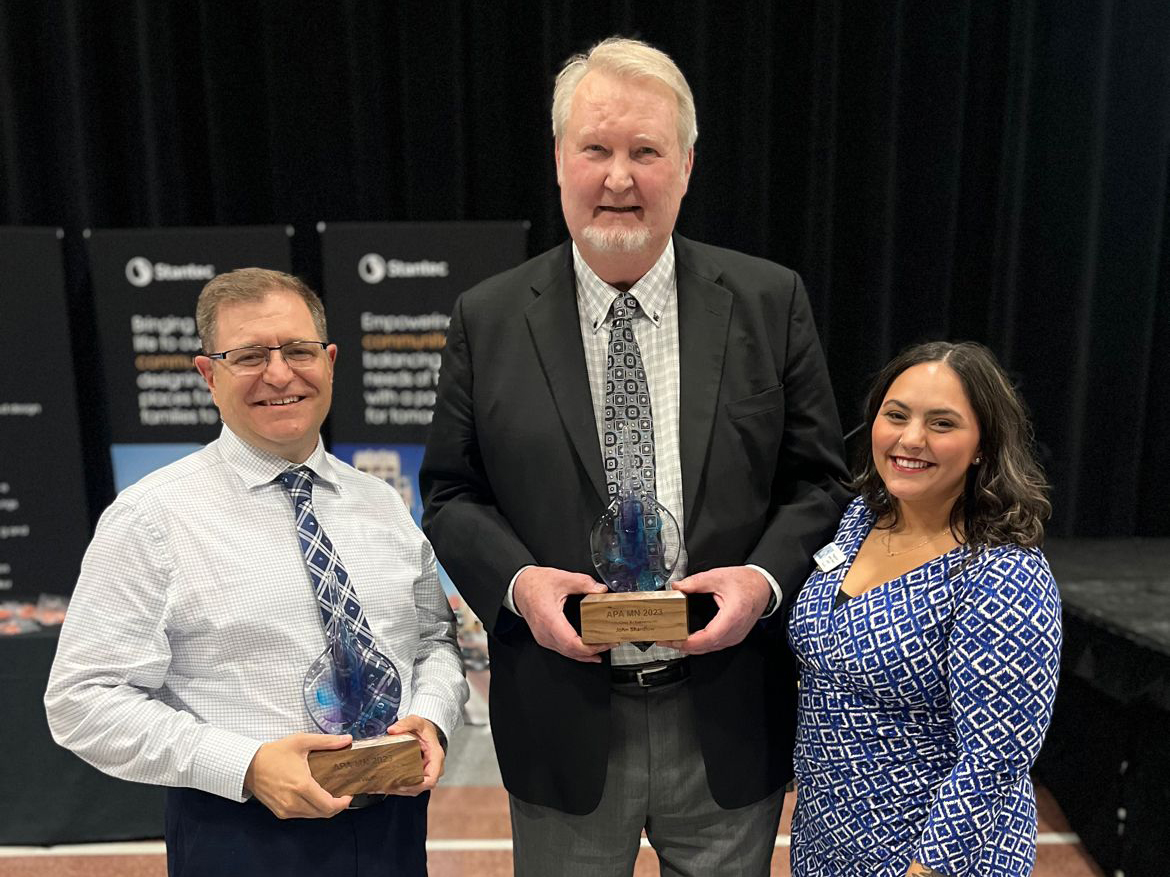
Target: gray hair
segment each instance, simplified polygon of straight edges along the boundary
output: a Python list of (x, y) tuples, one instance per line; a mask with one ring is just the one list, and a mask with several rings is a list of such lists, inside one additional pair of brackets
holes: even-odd
[(552, 106), (552, 121), (554, 137), (560, 143), (568, 120), (572, 97), (578, 85), (587, 73), (594, 70), (606, 72), (622, 78), (648, 78), (658, 80), (671, 89), (677, 100), (678, 140), (684, 157), (697, 141), (698, 131), (693, 95), (682, 72), (667, 54), (639, 40), (617, 37), (611, 37), (593, 46), (588, 52), (570, 57), (556, 78)]
[(215, 352), (213, 348), (218, 308), (223, 304), (254, 303), (262, 300), (272, 291), (286, 291), (297, 295), (305, 302), (321, 341), (328, 340), (324, 307), (319, 296), (300, 279), (284, 272), (259, 268), (242, 268), (218, 275), (206, 284), (199, 296), (196, 308), (196, 326), (205, 353)]

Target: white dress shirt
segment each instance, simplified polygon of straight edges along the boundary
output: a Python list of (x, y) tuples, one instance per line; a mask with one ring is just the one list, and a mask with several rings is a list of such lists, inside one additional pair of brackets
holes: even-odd
[[(679, 580), (687, 575), (687, 556), (685, 544), (683, 494), (679, 436), (680, 388), (680, 343), (674, 245), (670, 238), (662, 255), (645, 275), (627, 291), (640, 305), (631, 323), (646, 373), (653, 420), (656, 500), (673, 515), (679, 527), (682, 548), (669, 581)], [(624, 293), (601, 279), (586, 262), (574, 242), (572, 250), (581, 334), (599, 444), (603, 445), (607, 351), (611, 332), (613, 300)], [(613, 665), (636, 665), (682, 657), (679, 651), (653, 645), (646, 652), (626, 643), (610, 651)], [(755, 565), (751, 566), (765, 576), (775, 596), (774, 607), (780, 604), (780, 587), (770, 573)], [(508, 590), (505, 606), (515, 612), (513, 599), (515, 576)]]
[[(61, 635), (44, 702), (54, 739), (102, 771), (127, 780), (196, 788), (242, 802), (245, 773), (261, 744), (296, 732), (317, 732), (302, 700), (304, 672), (326, 646), (322, 618), (298, 540), (290, 495), (275, 479), (290, 463), (244, 443), (225, 426), (218, 440), (126, 488), (103, 515), (85, 557)], [(358, 471), (324, 451), (321, 440), (305, 463), (315, 474), (312, 504), (354, 584), (379, 650), (393, 662), (403, 681), (399, 717), (414, 713), (433, 722), (450, 737), (468, 695), (450, 607), (439, 583), (432, 550), (395, 491), (386, 482)]]

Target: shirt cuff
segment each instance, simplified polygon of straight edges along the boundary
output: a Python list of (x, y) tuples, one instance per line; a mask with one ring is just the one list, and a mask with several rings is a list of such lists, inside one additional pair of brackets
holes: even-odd
[(415, 696), (410, 703), (408, 714), (416, 715), (433, 723), (442, 735), (449, 739), (461, 722), (462, 716), (461, 705), (456, 705), (451, 699), (434, 694), (424, 693)]
[(782, 591), (778, 583), (771, 574), (759, 566), (752, 564), (746, 564), (747, 568), (753, 569), (763, 575), (772, 590), (772, 597), (769, 603), (760, 617), (766, 618), (772, 615), (780, 605), (782, 600)]
[(239, 802), (245, 802), (252, 795), (243, 788), (247, 772), (261, 745), (260, 741), (219, 728), (203, 725), (202, 737), (192, 762), (189, 776), (179, 781), (178, 785), (191, 787)]
[(535, 565), (533, 563), (522, 567), (516, 572), (512, 578), (504, 597), (503, 602), (504, 607), (519, 617), (523, 617), (521, 612), (517, 608), (514, 602), (513, 595), (515, 585), (518, 578), (524, 571)]

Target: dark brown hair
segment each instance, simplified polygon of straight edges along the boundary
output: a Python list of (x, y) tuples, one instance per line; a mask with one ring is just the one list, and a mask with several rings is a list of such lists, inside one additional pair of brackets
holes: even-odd
[[(1020, 397), (988, 347), (972, 342), (928, 342), (905, 349), (876, 376), (865, 401), (866, 426), (871, 430), (891, 384), (908, 368), (922, 363), (943, 362), (956, 373), (975, 415), (980, 432), (980, 462), (969, 467), (963, 491), (951, 509), (950, 529), (973, 549), (1013, 543), (1026, 547), (1037, 546), (1043, 541), (1043, 523), (1051, 513), (1046, 479), (1035, 457), (1032, 428)], [(876, 468), (870, 444), (866, 443), (852, 487), (860, 493), (869, 508), (894, 527), (900, 518), (896, 501), (888, 494)]]

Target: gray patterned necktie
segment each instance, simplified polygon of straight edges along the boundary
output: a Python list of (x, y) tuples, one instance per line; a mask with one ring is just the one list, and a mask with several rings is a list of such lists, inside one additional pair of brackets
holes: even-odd
[[(633, 331), (632, 320), (640, 305), (633, 295), (622, 293), (612, 304), (613, 317), (607, 355), (603, 448), (603, 455), (609, 499), (613, 501), (626, 486), (643, 501), (655, 499), (655, 470), (653, 424), (648, 384), (640, 350)], [(647, 512), (652, 508), (652, 502), (645, 502)]]

